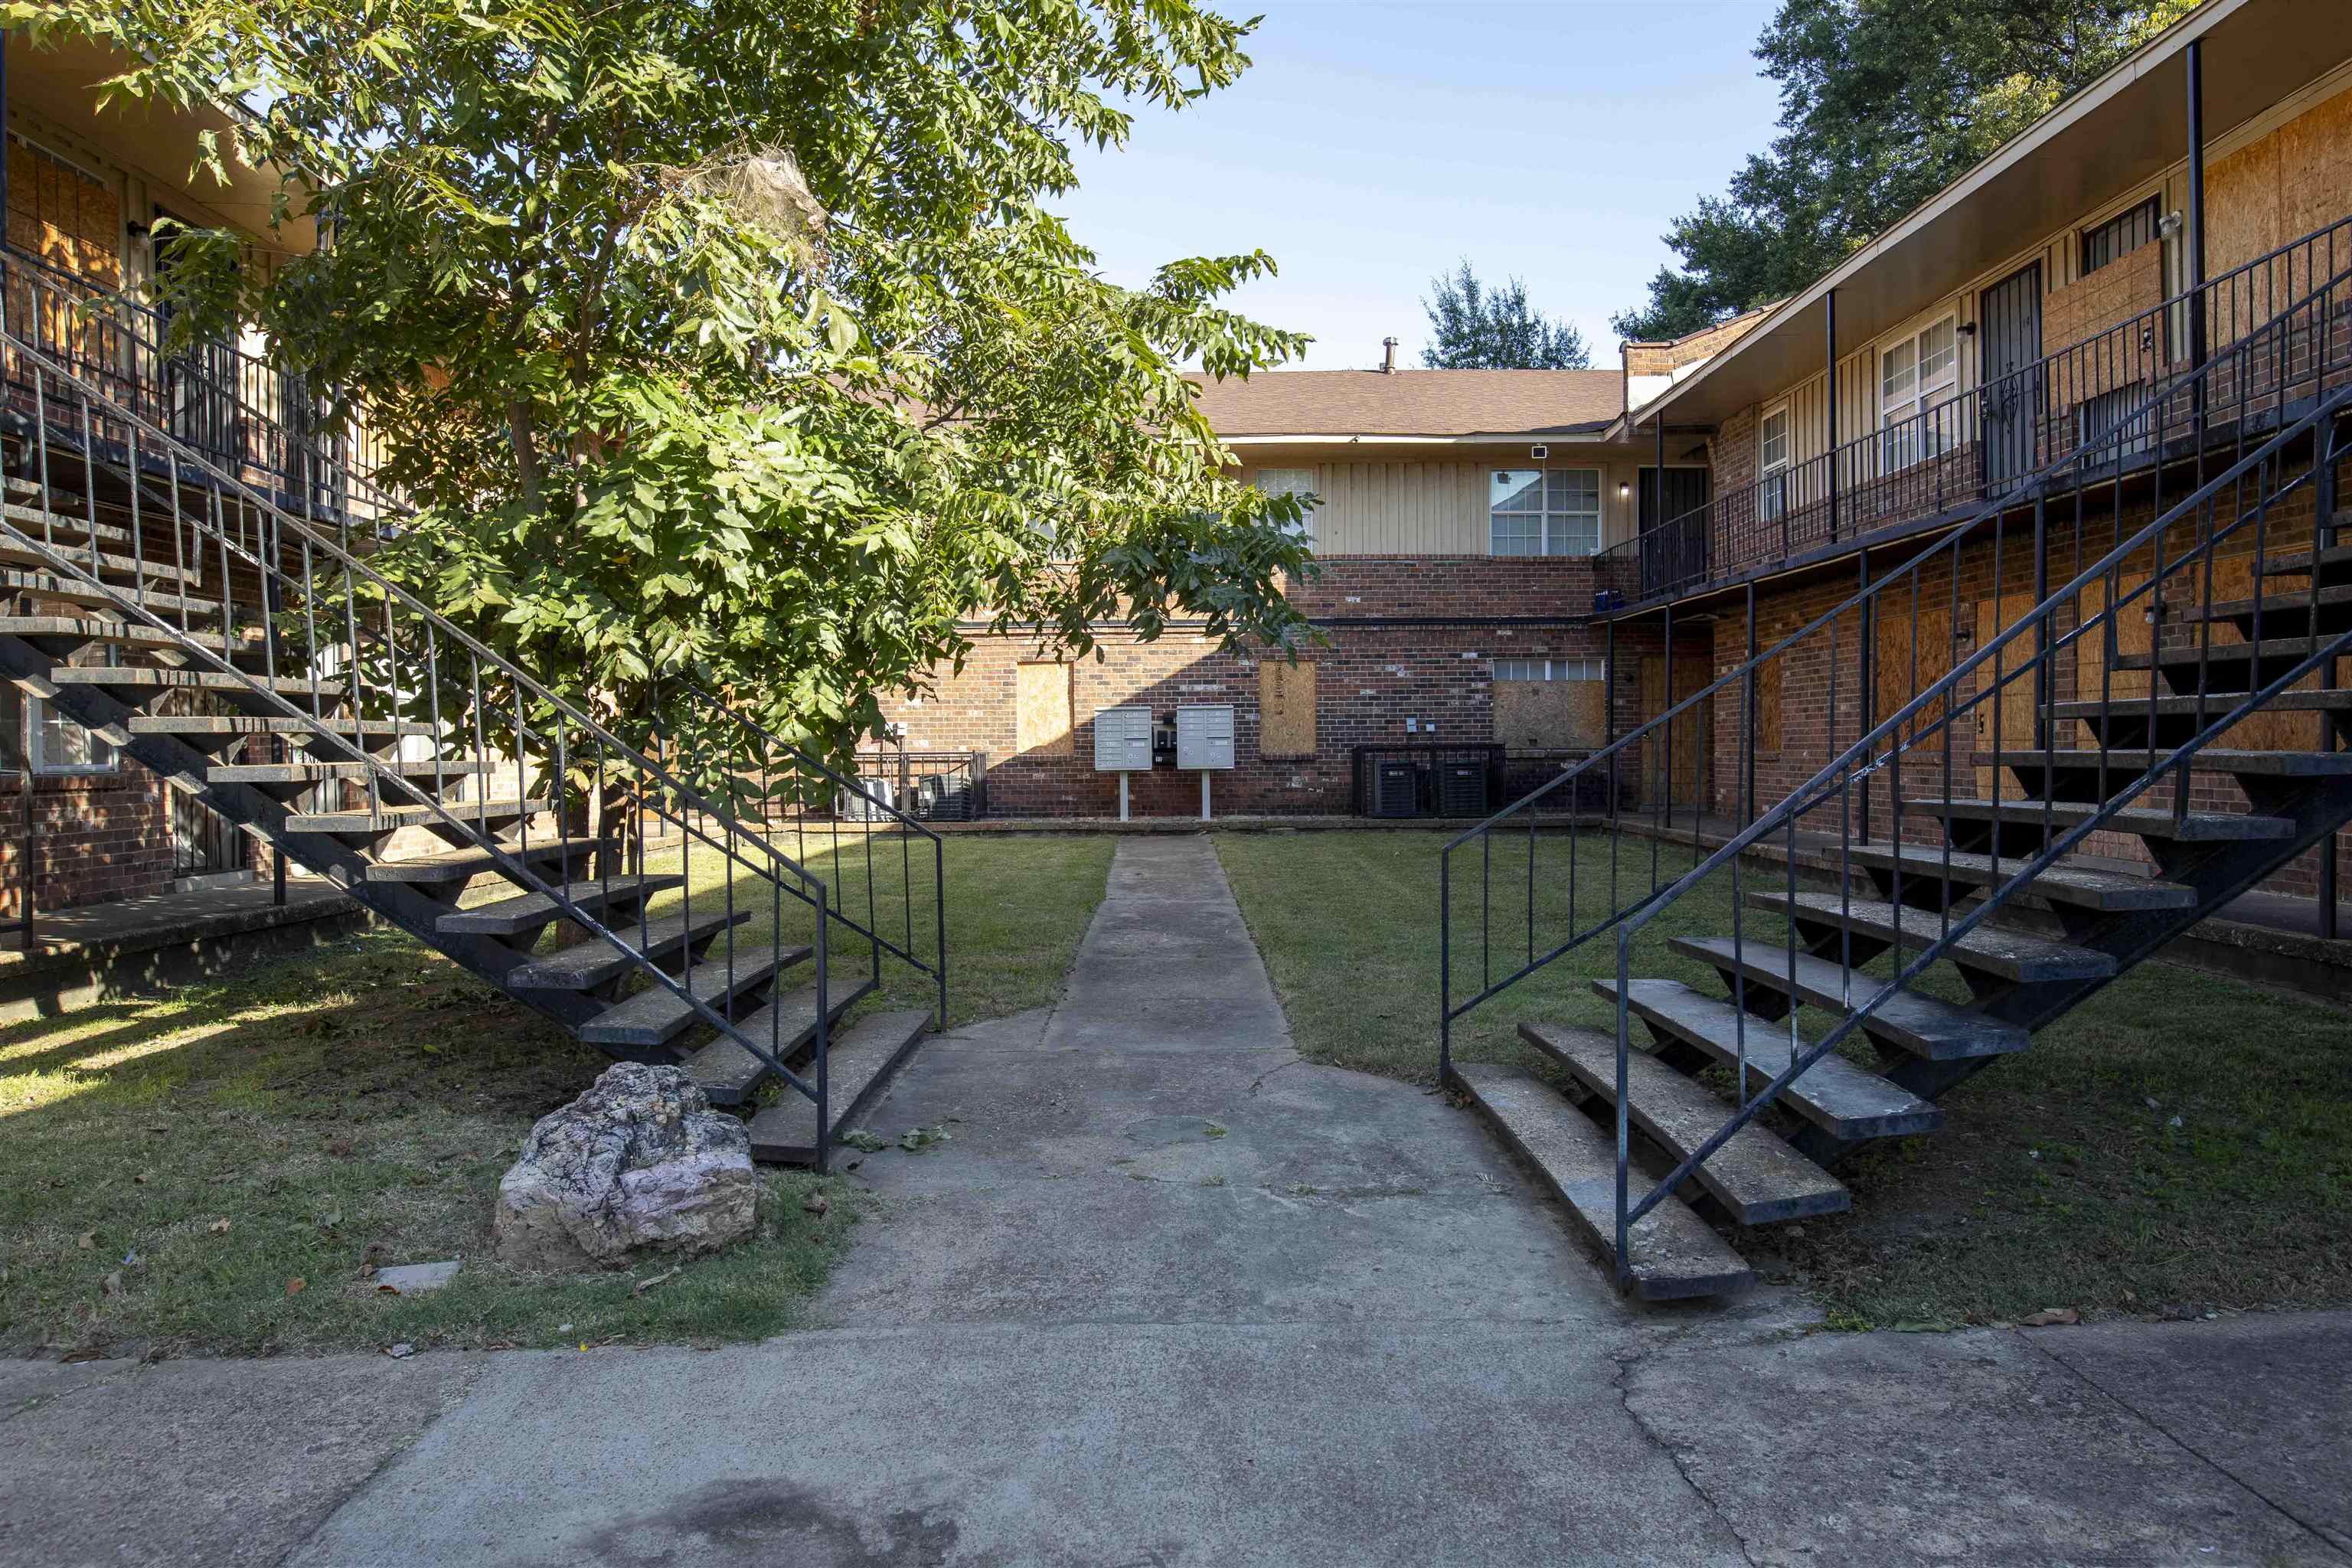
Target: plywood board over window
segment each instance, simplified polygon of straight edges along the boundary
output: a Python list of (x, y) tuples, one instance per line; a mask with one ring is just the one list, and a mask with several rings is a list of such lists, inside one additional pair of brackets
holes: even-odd
[[(1874, 729), (1952, 670), (1953, 636), (1949, 605), (1940, 602), (1914, 605), (1908, 593), (1885, 595), (1874, 611), (1875, 631), (1873, 676), (1874, 704), (1870, 719)], [(1900, 731), (1910, 747), (1902, 759), (1903, 769), (1933, 768), (1940, 779), (1947, 746), (1951, 750), (1955, 777), (1966, 777), (1972, 738), (1954, 738), (1948, 729), (1935, 728), (1947, 711), (1940, 699), (1922, 708)]]
[[(2039, 687), (2036, 659), (2042, 639), (2030, 626), (1994, 652), (1990, 659), (1978, 667), (1973, 729), (1979, 752), (2029, 750), (2037, 742), (2036, 697)], [(2024, 618), (2040, 603), (2032, 593), (2016, 593), (1979, 600), (1975, 608), (1975, 649), (1989, 647), (2004, 630)], [(1991, 798), (1997, 783), (1992, 768), (1975, 769), (1976, 786), (1979, 798)], [(2006, 798), (2016, 798), (2015, 785), (1999, 780)], [(2053, 644), (2061, 631), (2054, 625), (2050, 635)]]
[(1069, 755), (1074, 753), (1070, 668), (1066, 663), (1029, 662), (1019, 665), (1016, 712), (1016, 744), (1021, 754)]
[(1317, 666), (1313, 663), (1267, 659), (1259, 665), (1260, 730), (1259, 751), (1263, 757), (1310, 757), (1317, 753)]

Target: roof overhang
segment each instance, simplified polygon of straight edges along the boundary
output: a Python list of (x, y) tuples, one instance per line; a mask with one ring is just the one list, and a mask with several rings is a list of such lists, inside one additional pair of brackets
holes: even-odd
[(271, 247), (302, 253), (315, 247), (315, 226), (310, 218), (293, 215), (270, 235), (271, 207), (282, 186), (278, 170), (256, 168), (229, 157), (229, 184), (224, 186), (208, 174), (191, 172), (199, 153), (199, 134), (211, 132), (225, 148), (234, 144), (239, 121), (230, 110), (215, 104), (199, 104), (185, 110), (153, 102), (121, 102), (101, 111), (97, 106), (97, 88), (126, 68), (125, 58), (85, 39), (59, 37), (52, 47), (35, 47), (15, 30), (5, 37), (7, 90), (11, 101), (60, 125), (121, 167), (139, 174), (163, 195), (183, 195), (215, 216), (257, 237), (267, 236)]
[(2203, 39), (2204, 121), (2209, 144), (2352, 59), (2352, 5), (2343, 0), (2209, 0), (2206, 5), (2126, 58), (1850, 258), (1825, 278), (1790, 298), (1743, 338), (1640, 410), (1684, 424), (1713, 424), (1820, 373), (1826, 360), (1826, 295), (1834, 288), (1841, 345), (1863, 344), (2116, 196), (2183, 162), (2187, 154), (2186, 48)]
[(1610, 438), (1608, 425), (1565, 429), (1490, 432), (1442, 435), (1355, 433), (1220, 435), (1220, 439), (1230, 447), (1258, 446), (1319, 447), (1370, 446), (1439, 447), (1480, 447), (1516, 443), (1607, 444)]

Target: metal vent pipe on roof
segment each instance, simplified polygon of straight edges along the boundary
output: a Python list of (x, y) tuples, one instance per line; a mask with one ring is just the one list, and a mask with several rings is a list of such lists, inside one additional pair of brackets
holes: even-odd
[(1399, 345), (1399, 340), (1391, 336), (1383, 339), (1383, 361), (1381, 368), (1383, 374), (1393, 374), (1396, 369), (1396, 352)]

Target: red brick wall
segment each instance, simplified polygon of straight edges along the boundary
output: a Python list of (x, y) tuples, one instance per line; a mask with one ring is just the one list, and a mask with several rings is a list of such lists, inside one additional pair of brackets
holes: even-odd
[[(38, 777), (33, 802), (37, 836), (34, 868), (36, 910), (53, 910), (158, 892), (169, 887), (173, 867), (168, 805), (161, 782), (137, 764), (126, 762), (113, 773)], [(16, 774), (0, 779), (0, 907), (10, 920), (21, 917), (20, 877), (24, 852), (23, 820)]]
[[(937, 671), (929, 693), (887, 707), (916, 751), (978, 751), (987, 753), (989, 812), (997, 816), (1110, 815), (1117, 810), (1117, 777), (1092, 769), (1092, 714), (1101, 708), (1141, 704), (1162, 715), (1179, 705), (1232, 703), (1236, 714), (1236, 768), (1212, 782), (1217, 810), (1257, 814), (1347, 812), (1350, 804), (1350, 747), (1379, 742), (1489, 742), (1493, 738), (1492, 659), (1593, 657), (1605, 651), (1604, 634), (1580, 625), (1503, 625), (1501, 617), (1580, 618), (1591, 607), (1591, 566), (1585, 560), (1465, 557), (1348, 558), (1329, 562), (1318, 580), (1294, 587), (1295, 603), (1326, 625), (1327, 643), (1299, 655), (1317, 665), (1317, 753), (1310, 758), (1259, 755), (1259, 651), (1227, 653), (1198, 635), (1177, 631), (1148, 644), (1117, 633), (1105, 635), (1099, 657), (1072, 666), (1073, 737), (1066, 755), (1021, 750), (1017, 742), (1017, 666), (1036, 657), (1034, 646), (1023, 637), (984, 637), (961, 672)], [(1195, 815), (1199, 803), (1198, 775), (1164, 767), (1130, 779), (1131, 811), (1145, 816)], [(1654, 636), (1625, 638), (1615, 700), (1624, 720), (1638, 709), (1634, 658)], [(1346, 624), (1402, 616), (1487, 617), (1466, 625), (1433, 626)]]

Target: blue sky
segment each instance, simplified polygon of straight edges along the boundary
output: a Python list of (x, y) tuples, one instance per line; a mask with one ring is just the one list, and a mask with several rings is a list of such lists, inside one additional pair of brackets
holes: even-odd
[(1401, 338), (1400, 363), (1418, 365), (1429, 279), (1466, 254), (1484, 276), (1523, 276), (1536, 307), (1581, 327), (1601, 366), (1616, 363), (1608, 315), (1643, 299), (1647, 279), (1670, 255), (1658, 237), (1700, 194), (1717, 191), (1746, 155), (1769, 142), (1778, 103), (1750, 49), (1774, 8), (1769, 0), (1556, 0), (1519, 3), (1228, 0), (1229, 15), (1265, 14), (1247, 49), (1256, 63), (1238, 85), (1179, 113), (1142, 110), (1125, 151), (1080, 153), (1081, 187), (1056, 204), (1115, 281), (1138, 284), (1168, 258), (1263, 247), (1276, 257), (1282, 275), (1236, 297), (1257, 318), (1315, 334), (1307, 369), (1376, 365), (1383, 335)]

